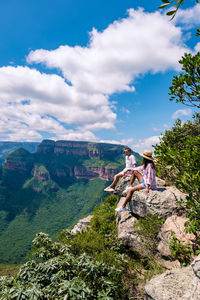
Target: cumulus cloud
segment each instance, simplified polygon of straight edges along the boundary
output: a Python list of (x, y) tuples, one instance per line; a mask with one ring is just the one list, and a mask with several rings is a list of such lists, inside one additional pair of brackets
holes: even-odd
[(187, 49), (181, 42), (181, 29), (168, 22), (168, 18), (162, 15), (158, 12), (152, 13), (146, 13), (141, 9), (138, 10), (130, 9), (128, 17), (115, 22), (107, 27), (104, 31), (99, 32), (94, 28), (90, 34), (90, 40), (87, 47), (75, 46), (77, 47), (61, 46), (55, 50), (50, 51), (42, 49), (30, 52), (27, 58), (27, 63), (43, 63), (49, 68), (57, 68), (62, 71), (63, 76), (79, 91), (87, 92), (104, 93), (109, 95), (115, 92), (124, 91), (135, 91), (132, 83), (139, 74), (144, 74), (148, 72), (156, 72), (178, 67), (177, 62), (181, 56)]
[(177, 110), (177, 111), (173, 113), (172, 118), (173, 119), (180, 118), (178, 117), (184, 116), (188, 116), (192, 114), (192, 109), (179, 109), (181, 110)]
[(149, 137), (145, 139), (141, 139), (137, 141), (135, 141), (132, 145), (132, 149), (137, 152), (143, 151), (149, 149), (147, 150), (152, 150), (153, 152), (153, 147), (151, 146), (158, 144), (160, 141), (160, 136), (152, 136), (150, 137)]
[(188, 28), (192, 28), (192, 27), (200, 25), (200, 4), (196, 4), (196, 5), (190, 8), (182, 10), (183, 9), (179, 9), (177, 13), (176, 17), (174, 20), (174, 22), (181, 24), (182, 24)]
[(69, 139), (99, 140), (92, 132), (101, 129), (114, 129), (117, 116), (117, 110), (109, 100), (109, 96), (114, 93), (127, 91), (134, 92), (135, 88), (134, 83), (136, 78), (142, 74), (161, 72), (178, 68), (177, 62), (183, 53), (189, 49), (181, 42), (182, 36), (181, 28), (177, 27), (159, 12), (151, 13), (144, 12), (141, 8), (137, 10), (129, 9), (127, 17), (116, 21), (101, 32), (94, 28), (90, 34), (88, 45), (84, 47), (79, 46), (71, 47), (65, 44), (54, 50), (39, 49), (35, 51), (31, 51), (27, 57), (27, 64), (43, 64), (48, 68), (58, 69), (62, 75), (52, 74), (46, 74), (27, 66), (7, 66), (0, 68), (0, 100), (1, 110), (0, 115), (2, 126), (3, 137), (12, 138), (16, 140), (25, 137), (30, 140), (41, 139), (42, 131), (50, 133), (56, 138)]

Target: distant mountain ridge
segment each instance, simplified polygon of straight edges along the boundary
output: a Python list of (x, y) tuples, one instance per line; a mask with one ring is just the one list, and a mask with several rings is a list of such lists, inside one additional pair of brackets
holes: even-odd
[[(37, 146), (37, 152), (31, 153), (23, 148), (19, 148), (13, 152), (8, 154), (0, 169), (0, 262), (20, 262), (24, 257), (31, 244), (31, 241), (36, 233), (42, 231), (54, 235), (62, 229), (71, 227), (77, 220), (86, 216), (100, 203), (104, 195), (103, 189), (107, 183), (106, 181), (112, 180), (114, 174), (124, 167), (124, 157), (123, 152), (124, 146), (111, 144), (68, 141), (59, 141), (45, 140)], [(135, 153), (137, 161), (139, 161), (139, 155)]]
[(6, 156), (10, 153), (21, 147), (22, 147), (26, 150), (32, 153), (35, 152), (36, 152), (37, 146), (41, 143), (37, 142), (18, 142), (4, 141), (0, 141), (0, 165), (2, 164)]

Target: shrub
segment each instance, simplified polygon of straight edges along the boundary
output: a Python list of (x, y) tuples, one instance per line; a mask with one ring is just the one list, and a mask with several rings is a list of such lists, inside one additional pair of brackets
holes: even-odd
[(200, 170), (199, 166), (200, 156), (200, 115), (196, 114), (194, 117), (193, 122), (189, 121), (183, 124), (178, 119), (172, 129), (173, 130), (167, 130), (163, 136), (161, 137), (160, 144), (155, 146), (155, 152), (157, 163), (158, 176), (168, 180), (168, 182), (175, 184), (178, 188), (187, 194), (185, 203), (187, 210), (187, 216), (190, 220), (186, 223), (187, 227), (187, 231), (192, 232), (196, 235), (197, 242), (199, 239), (200, 215)]
[(178, 259), (182, 266), (185, 266), (189, 264), (191, 259), (192, 253), (191, 245), (189, 243), (185, 244), (181, 243), (176, 237), (174, 233), (172, 233), (172, 236), (170, 242), (170, 247), (171, 253), (173, 258)]

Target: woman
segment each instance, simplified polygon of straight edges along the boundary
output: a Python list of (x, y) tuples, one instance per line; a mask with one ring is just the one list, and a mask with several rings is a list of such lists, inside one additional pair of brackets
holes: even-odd
[[(126, 205), (130, 200), (134, 191), (136, 191), (144, 189), (145, 196), (146, 195), (147, 195), (149, 191), (149, 189), (156, 189), (156, 181), (155, 166), (153, 161), (152, 152), (148, 150), (143, 151), (145, 152), (139, 154), (143, 157), (143, 165), (134, 169), (134, 170), (131, 177), (130, 182), (126, 190), (128, 190), (127, 195), (121, 207), (114, 209), (118, 212), (122, 211), (126, 211)], [(131, 187), (132, 184), (137, 177), (139, 184), (133, 187)]]

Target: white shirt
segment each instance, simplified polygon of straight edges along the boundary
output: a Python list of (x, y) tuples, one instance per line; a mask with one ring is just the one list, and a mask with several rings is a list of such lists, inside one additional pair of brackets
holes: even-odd
[(129, 155), (131, 156), (126, 156), (126, 169), (133, 169), (135, 164), (136, 164), (136, 161), (134, 155)]

